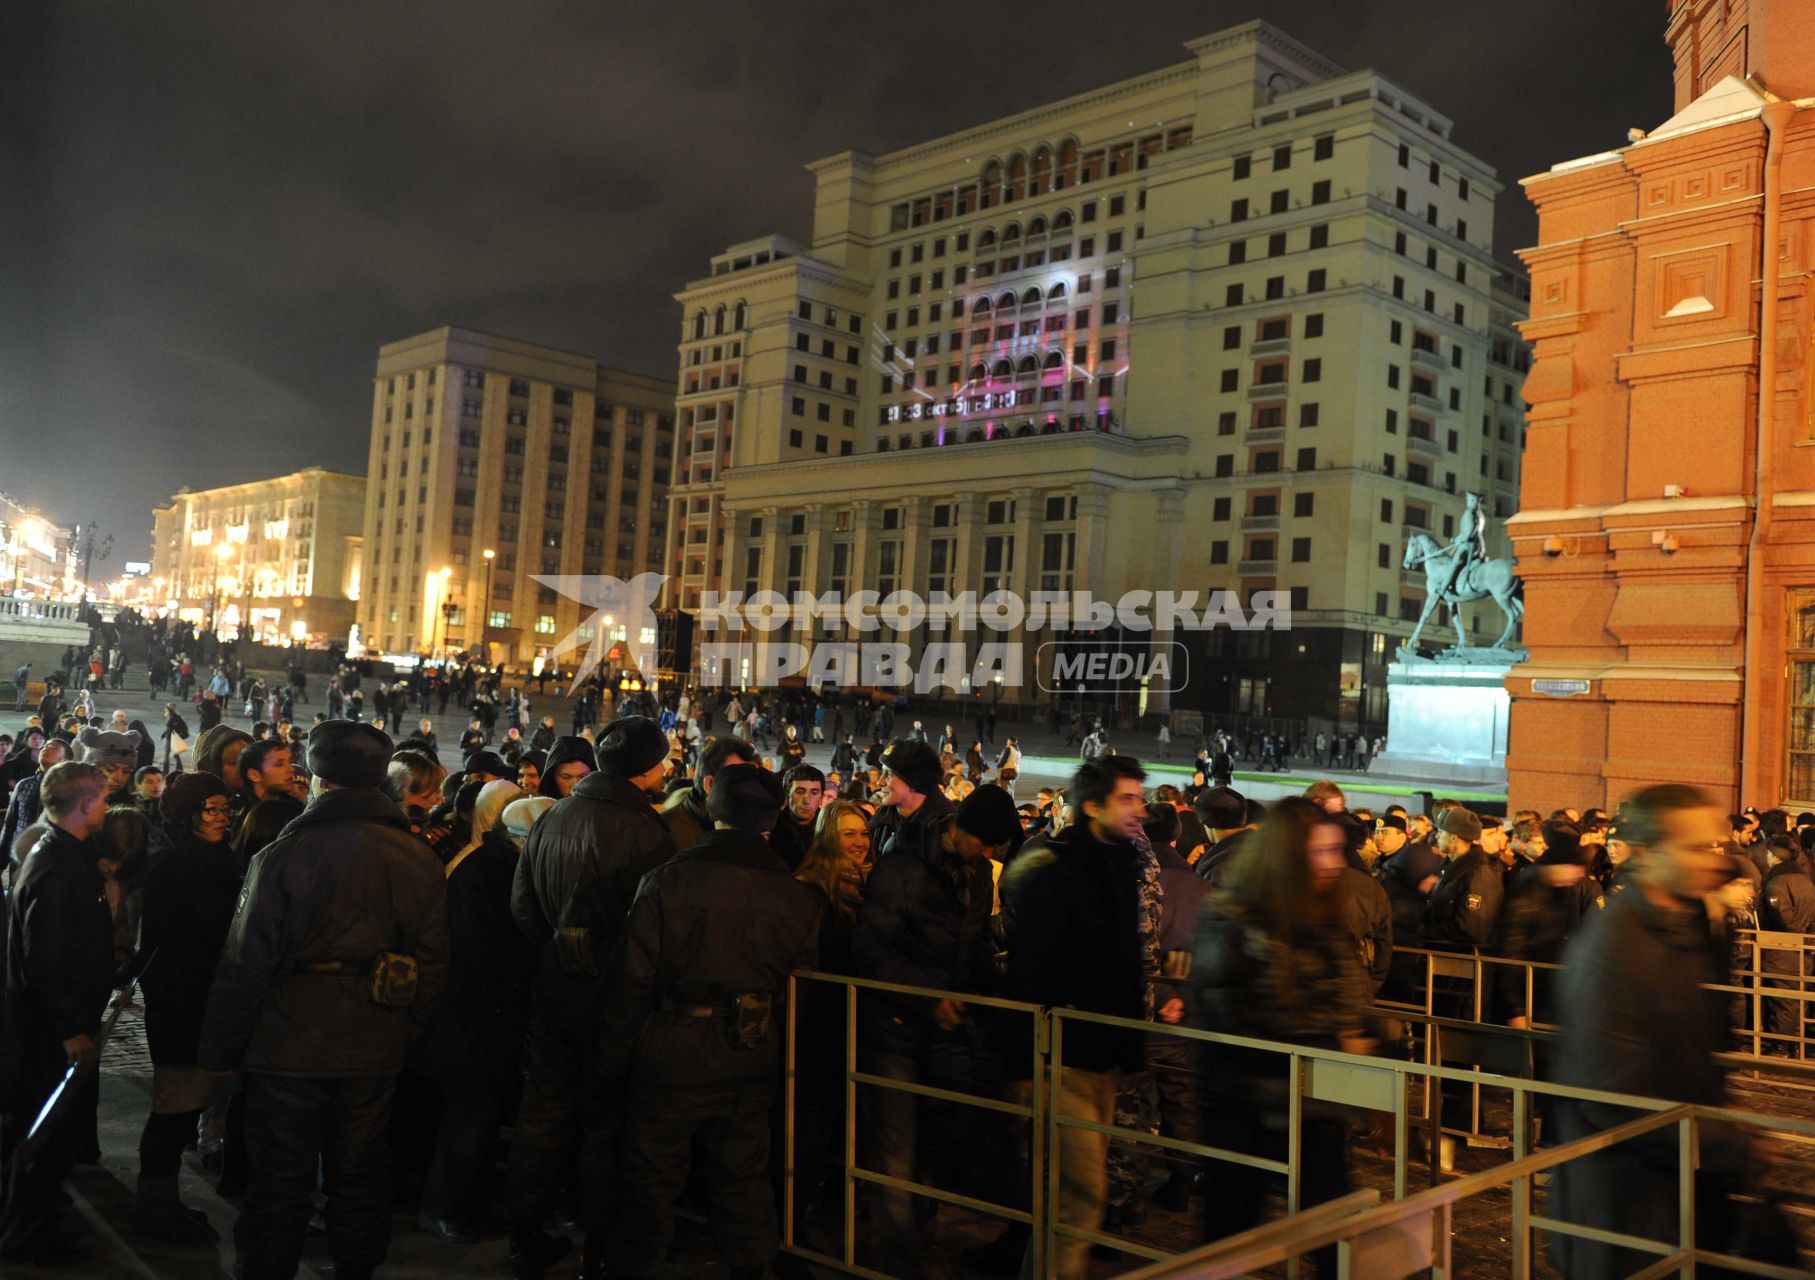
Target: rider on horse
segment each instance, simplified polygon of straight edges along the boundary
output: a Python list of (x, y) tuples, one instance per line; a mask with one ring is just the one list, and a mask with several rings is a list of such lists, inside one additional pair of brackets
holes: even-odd
[(1480, 495), (1471, 492), (1466, 495), (1464, 513), (1456, 534), (1444, 552), (1452, 558), (1450, 570), (1438, 598), (1447, 599), (1454, 597), (1466, 568), (1486, 559), (1485, 534), (1485, 517), (1480, 508)]

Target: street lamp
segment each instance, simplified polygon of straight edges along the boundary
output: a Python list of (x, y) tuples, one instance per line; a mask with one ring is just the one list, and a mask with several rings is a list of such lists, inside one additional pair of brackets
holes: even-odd
[(446, 620), (448, 616), (449, 582), (452, 572), (452, 567), (442, 567), (435, 575), (439, 580), (440, 602), (437, 610), (442, 620), (441, 644), (435, 643), (435, 637), (431, 635), (431, 654), (437, 654), (445, 644), (446, 634)]
[(220, 601), (221, 571), (226, 561), (232, 554), (230, 545), (224, 542), (214, 547), (213, 552), (216, 562), (211, 583), (211, 597), (208, 615), (209, 630), (214, 633), (218, 628), (218, 609)]
[(482, 660), (486, 665), (490, 665), (489, 632), (490, 604), (492, 597), (492, 579), (496, 550), (488, 548), (482, 551), (486, 569), (484, 597), (481, 607), (482, 619), (481, 642)]

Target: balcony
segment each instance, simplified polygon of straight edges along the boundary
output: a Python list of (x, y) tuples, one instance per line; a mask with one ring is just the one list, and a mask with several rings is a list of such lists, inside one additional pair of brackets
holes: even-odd
[(1238, 572), (1244, 575), (1271, 575), (1277, 572), (1277, 558), (1264, 560), (1245, 560), (1238, 562)]
[(1252, 445), (1284, 442), (1285, 434), (1285, 427), (1282, 425), (1265, 427), (1251, 427), (1244, 433), (1244, 442)]
[(1435, 396), (1413, 391), (1409, 397), (1411, 406), (1416, 409), (1421, 409), (1433, 413), (1439, 413), (1443, 411), (1443, 404)]
[(1256, 357), (1274, 354), (1283, 354), (1289, 351), (1291, 347), (1291, 341), (1290, 336), (1279, 338), (1256, 340), (1248, 346), (1248, 354)]
[(1248, 389), (1246, 397), (1250, 400), (1263, 400), (1274, 399), (1283, 400), (1289, 393), (1289, 383), (1283, 381), (1252, 384)]
[(1440, 456), (1441, 449), (1434, 437), (1418, 436), (1408, 436), (1408, 448), (1414, 453), (1422, 453), (1434, 458)]
[(1437, 371), (1443, 371), (1447, 366), (1441, 354), (1437, 350), (1414, 346), (1411, 351), (1411, 359), (1414, 364)]
[(1239, 526), (1242, 531), (1252, 531), (1277, 530), (1279, 526), (1279, 517), (1276, 513), (1269, 515), (1249, 515), (1242, 517)]

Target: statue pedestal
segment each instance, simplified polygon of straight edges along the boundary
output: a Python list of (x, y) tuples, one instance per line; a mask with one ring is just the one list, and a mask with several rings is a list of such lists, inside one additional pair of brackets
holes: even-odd
[(1386, 749), (1369, 771), (1503, 792), (1507, 784), (1505, 762), (1511, 701), (1504, 684), (1507, 671), (1524, 656), (1507, 650), (1473, 650), (1436, 660), (1404, 655), (1388, 667), (1388, 733)]

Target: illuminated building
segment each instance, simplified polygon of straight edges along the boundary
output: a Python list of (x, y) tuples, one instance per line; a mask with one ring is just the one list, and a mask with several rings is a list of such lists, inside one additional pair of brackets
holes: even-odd
[(577, 603), (532, 580), (535, 574), (604, 574), (628, 578), (661, 566), (673, 425), (673, 393), (666, 380), (603, 367), (591, 357), (463, 329), (446, 327), (380, 347), (375, 380), (365, 519), (368, 579), (359, 617), (363, 642), (370, 648), (405, 653), (490, 649), (491, 658), (504, 663), (530, 663), (586, 622)]
[(1675, 61), (1675, 115), (1620, 148), (1563, 162), (1525, 182), (1539, 215), (1539, 245), (1523, 254), (1531, 273), (1530, 445), (1521, 512), (1511, 529), (1526, 583), (1525, 635), (1531, 660), (1507, 676), (1513, 701), (1508, 766), (1511, 805), (1609, 807), (1645, 784), (1683, 781), (1706, 789), (1725, 813), (1746, 804), (1815, 809), (1815, 401), (1809, 396), (1810, 278), (1815, 242), (1815, 8), (1782, 0), (1676, 0), (1665, 33)]
[(77, 585), (69, 577), (71, 570), (67, 553), (76, 533), (0, 491), (0, 596), (21, 596), (41, 598), (75, 598)]
[(1498, 184), (1488, 166), (1450, 141), (1450, 121), (1377, 73), (1344, 70), (1266, 23), (1254, 22), (1190, 42), (1185, 62), (881, 156), (851, 151), (816, 162), (813, 231), (804, 243), (777, 235), (733, 245), (684, 288), (670, 536), (673, 602), (695, 611), (705, 590), (1086, 590), (1113, 599), (1126, 590), (1289, 591), (1295, 607), (1292, 632), (1192, 637), (1194, 667), (1179, 706), (1326, 721), (1343, 728), (1384, 725), (1385, 666), (1422, 605), (1422, 578), (1399, 567), (1408, 532), (1450, 537), (1466, 491), (1479, 490), (1491, 515), (1511, 515), (1518, 490), (1522, 299), (1518, 275), (1496, 262), (1491, 241)]
[(361, 530), (366, 490), (365, 478), (311, 467), (286, 476), (199, 491), (182, 490), (154, 513), (151, 584), (154, 602), (202, 628), (215, 620), (223, 637), (244, 635), (272, 645), (345, 643), (360, 592), (363, 554)]

